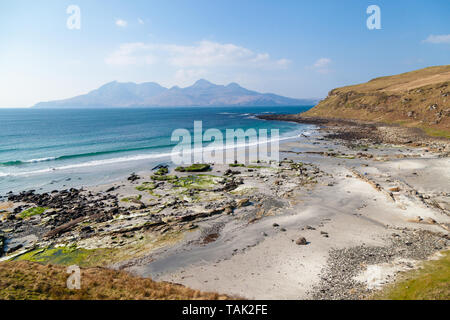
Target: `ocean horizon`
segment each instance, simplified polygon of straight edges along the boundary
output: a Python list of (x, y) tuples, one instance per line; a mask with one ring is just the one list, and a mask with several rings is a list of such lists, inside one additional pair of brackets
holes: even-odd
[(170, 140), (172, 133), (175, 129), (186, 129), (193, 132), (194, 121), (202, 121), (204, 131), (211, 128), (216, 128), (223, 132), (227, 129), (268, 129), (279, 129), (280, 139), (287, 139), (296, 137), (313, 126), (288, 122), (266, 121), (258, 119), (254, 115), (271, 113), (284, 114), (295, 114), (309, 110), (313, 106), (283, 107), (276, 107), (183, 107), (117, 108), (23, 109), (0, 109), (3, 127), (0, 133), (0, 197), (11, 191), (16, 192), (33, 189), (37, 192), (45, 192), (57, 189), (96, 185), (108, 183), (121, 179), (133, 172), (149, 170), (158, 163), (170, 164), (172, 149), (177, 143)]

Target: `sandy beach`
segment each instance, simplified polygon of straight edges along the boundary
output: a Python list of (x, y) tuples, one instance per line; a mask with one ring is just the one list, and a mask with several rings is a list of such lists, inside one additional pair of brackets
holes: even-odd
[[(450, 224), (450, 145), (446, 140), (429, 140), (419, 143), (373, 139), (373, 135), (346, 140), (342, 133), (349, 129), (343, 125), (318, 129), (313, 134), (280, 144), (280, 163), (262, 163), (230, 166), (213, 164), (211, 171), (202, 173), (174, 172), (173, 168), (161, 178), (150, 179), (151, 170), (139, 172), (122, 181), (106, 185), (43, 195), (30, 194), (9, 195), (8, 201), (2, 203), (2, 232), (6, 242), (4, 260), (12, 258), (38, 260), (51, 248), (75, 248), (87, 253), (84, 260), (76, 261), (87, 266), (101, 264), (155, 280), (177, 283), (196, 289), (252, 299), (362, 299), (393, 280), (398, 272), (414, 268), (418, 263), (449, 247), (448, 228)], [(38, 205), (46, 208), (45, 213), (25, 219), (12, 218), (27, 209)], [(63, 209), (58, 208), (61, 197), (65, 200)], [(397, 130), (378, 128), (378, 132)]]

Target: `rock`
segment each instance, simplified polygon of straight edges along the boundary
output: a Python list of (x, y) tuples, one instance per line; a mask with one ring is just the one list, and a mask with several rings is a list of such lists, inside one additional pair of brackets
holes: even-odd
[(198, 226), (197, 225), (193, 223), (189, 223), (188, 225), (188, 229), (190, 230), (198, 228)]
[(288, 231), (284, 228), (281, 228), (280, 231), (284, 232)]
[(19, 244), (15, 246), (8, 249), (7, 254), (8, 254), (12, 253), (18, 250), (24, 246), (21, 244)]
[(280, 226), (278, 225), (280, 224), (275, 223), (274, 222), (272, 226), (275, 228)]
[(126, 179), (129, 181), (133, 182), (140, 179), (140, 177), (134, 173), (133, 173)]
[(437, 223), (434, 219), (427, 217), (429, 218), (426, 218), (422, 221), (429, 224), (435, 224)]
[(398, 187), (392, 187), (394, 188), (390, 188), (389, 191), (394, 192), (399, 192), (400, 190), (400, 188)]
[(245, 198), (237, 200), (236, 204), (237, 208), (242, 208), (240, 207), (248, 206), (250, 203), (248, 198)]
[(298, 245), (307, 245), (308, 243), (306, 239), (307, 238), (301, 237), (299, 238), (294, 242)]

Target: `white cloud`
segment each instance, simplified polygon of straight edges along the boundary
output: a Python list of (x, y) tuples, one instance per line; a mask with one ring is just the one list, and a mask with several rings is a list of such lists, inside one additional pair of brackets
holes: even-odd
[(128, 25), (127, 21), (126, 21), (122, 19), (116, 19), (115, 24), (119, 27), (126, 27)]
[(231, 44), (224, 44), (208, 41), (202, 41), (191, 46), (171, 44), (159, 44), (129, 43), (123, 44), (114, 52), (105, 59), (106, 63), (112, 65), (137, 65), (157, 63), (164, 63), (170, 66), (183, 69), (194, 68), (221, 67), (252, 67), (272, 69), (285, 69), (291, 62), (286, 59), (273, 60), (268, 53), (257, 53), (247, 48)]
[(144, 24), (145, 22), (140, 18), (138, 18), (138, 23), (140, 24)]
[(425, 40), (423, 42), (435, 44), (450, 44), (450, 34), (446, 35), (431, 35)]
[(331, 72), (330, 65), (332, 62), (333, 61), (329, 58), (320, 58), (311, 66), (310, 66), (306, 68), (314, 70), (317, 72), (323, 74), (327, 74)]

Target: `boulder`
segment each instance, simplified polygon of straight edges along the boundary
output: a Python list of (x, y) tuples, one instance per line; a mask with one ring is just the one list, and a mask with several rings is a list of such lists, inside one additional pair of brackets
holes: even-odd
[(299, 238), (294, 242), (298, 245), (307, 245), (308, 243), (305, 237), (301, 237)]

